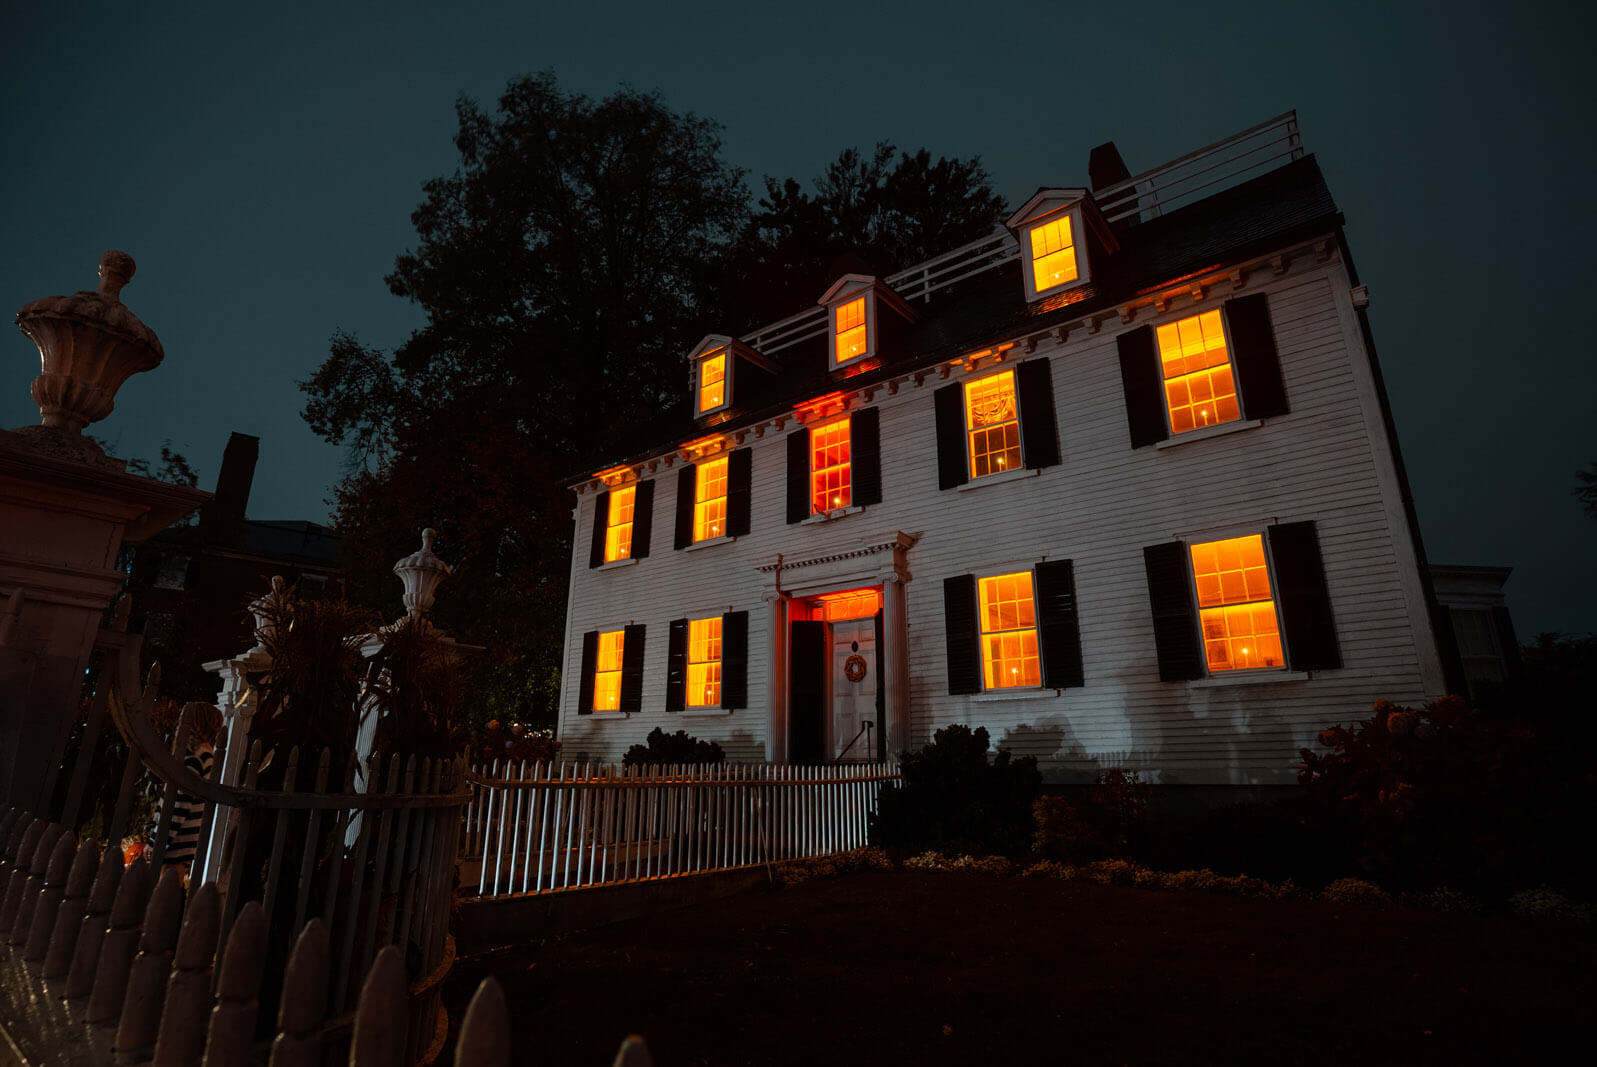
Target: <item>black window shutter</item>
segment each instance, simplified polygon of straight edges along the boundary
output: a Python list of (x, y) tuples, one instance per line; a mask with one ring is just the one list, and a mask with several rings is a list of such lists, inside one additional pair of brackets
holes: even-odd
[(1334, 669), (1342, 666), (1315, 524), (1308, 521), (1271, 526), (1267, 531), (1277, 587), (1275, 591), (1282, 619), (1289, 663), (1296, 670)]
[(595, 673), (596, 671), (599, 631), (587, 631), (583, 637), (582, 656), (579, 680), (578, 714), (591, 714), (593, 710)]
[(801, 427), (787, 437), (787, 524), (798, 523), (810, 515), (809, 479), (810, 475), (809, 429)]
[(599, 494), (596, 499), (590, 547), (590, 568), (596, 568), (603, 564), (609, 513), (610, 493), (606, 491)]
[(686, 548), (693, 543), (693, 520), (695, 499), (697, 468), (693, 464), (680, 469), (678, 476), (675, 525), (674, 548), (678, 550)]
[(1161, 680), (1172, 681), (1204, 677), (1206, 671), (1191, 583), (1188, 549), (1185, 543), (1176, 542), (1144, 547), (1145, 564)]
[(976, 693), (980, 688), (976, 578), (967, 574), (946, 578), (944, 582), (945, 625), (948, 691), (952, 695)]
[(1042, 685), (1047, 688), (1079, 687), (1084, 684), (1078, 613), (1074, 586), (1072, 560), (1038, 562), (1034, 569), (1041, 662)]
[(631, 550), (631, 557), (637, 559), (645, 558), (649, 555), (653, 515), (655, 482), (651, 480), (637, 484), (634, 499), (634, 513)]
[(666, 694), (666, 712), (681, 712), (685, 705), (686, 671), (688, 650), (689, 620), (682, 618), (670, 621), (668, 635), (668, 664)]
[(752, 486), (752, 449), (744, 448), (729, 453), (728, 461), (727, 534), (733, 536), (747, 535), (750, 531)]
[(622, 673), (618, 709), (623, 712), (639, 712), (642, 707), (642, 689), (646, 631), (646, 625), (637, 624), (624, 627)]
[(1132, 447), (1136, 448), (1162, 441), (1169, 436), (1164, 403), (1160, 365), (1152, 326), (1146, 326), (1121, 334), (1117, 337), (1125, 403)]
[(1288, 409), (1266, 294), (1258, 293), (1226, 302), (1225, 310), (1244, 416), (1253, 419), (1285, 414)]
[(854, 412), (850, 418), (851, 499), (853, 504), (863, 506), (880, 503), (882, 499), (880, 448), (880, 413), (877, 407)]
[(748, 611), (723, 613), (722, 620), (721, 670), (722, 686), (722, 707), (728, 709), (746, 708), (748, 704)]
[(934, 394), (939, 476), (939, 489), (944, 490), (965, 484), (969, 479), (969, 464), (967, 455), (963, 385), (955, 383), (937, 389)]
[(1014, 369), (1025, 467), (1033, 469), (1056, 465), (1060, 462), (1060, 455), (1050, 363), (1047, 357), (1021, 362)]

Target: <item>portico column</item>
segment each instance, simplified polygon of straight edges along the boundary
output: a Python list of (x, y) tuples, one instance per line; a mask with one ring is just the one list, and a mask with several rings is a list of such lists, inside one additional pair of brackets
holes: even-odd
[(884, 670), (886, 727), (887, 731), (885, 750), (890, 758), (910, 747), (910, 734), (908, 640), (904, 582), (906, 576), (896, 570), (883, 578), (883, 629), (885, 641), (885, 666)]
[(766, 595), (770, 604), (769, 649), (769, 716), (765, 749), (767, 760), (776, 763), (787, 763), (788, 756), (788, 600), (779, 593)]

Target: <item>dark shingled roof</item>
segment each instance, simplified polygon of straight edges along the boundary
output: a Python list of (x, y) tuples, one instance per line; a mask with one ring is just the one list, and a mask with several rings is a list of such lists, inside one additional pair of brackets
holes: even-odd
[[(737, 365), (732, 416), (706, 430), (685, 402), (647, 429), (645, 438), (659, 443), (648, 451), (625, 457), (601, 457), (572, 476), (577, 481), (596, 469), (650, 458), (675, 443), (713, 432), (728, 432), (784, 413), (800, 402), (839, 389), (853, 390), (977, 350), (1115, 306), (1137, 294), (1341, 227), (1342, 220), (1312, 154), (1238, 185), (1145, 222), (1113, 226), (1121, 249), (1111, 256), (1094, 247), (1091, 282), (1057, 298), (1027, 304), (1020, 273), (1022, 258), (933, 293), (931, 302), (914, 301), (918, 322), (904, 325), (882, 348), (883, 354), (846, 376), (828, 371), (827, 336), (814, 338), (770, 356), (779, 366), (776, 376), (744, 362)], [(883, 308), (883, 319), (897, 318), (893, 311)]]

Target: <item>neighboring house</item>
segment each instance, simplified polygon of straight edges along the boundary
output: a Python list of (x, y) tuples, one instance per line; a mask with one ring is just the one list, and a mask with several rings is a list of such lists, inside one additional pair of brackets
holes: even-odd
[(711, 335), (689, 354), (692, 400), (679, 435), (579, 480), (559, 732), (566, 756), (615, 759), (657, 726), (720, 742), (731, 759), (806, 762), (871, 758), (921, 745), (943, 724), (985, 725), (998, 746), (1038, 758), (1051, 781), (1086, 781), (1106, 766), (1136, 767), (1158, 783), (1269, 785), (1294, 782), (1298, 751), (1329, 723), (1363, 717), (1377, 698), (1416, 703), (1446, 692), (1427, 571), (1341, 216), (1290, 115), (1132, 179), (1111, 143), (1092, 153), (1092, 188), (1042, 188), (993, 236), (888, 277), (841, 276), (813, 308), (741, 338)]
[(247, 603), (268, 591), (271, 577), (281, 575), (300, 597), (313, 598), (336, 590), (340, 570), (338, 533), (313, 522), (252, 520), (245, 516), (259, 450), (259, 438), (234, 432), (227, 443), (213, 499), (200, 510), (197, 524), (171, 527), (132, 548), (128, 579), (132, 597), (131, 628), (144, 634), (146, 658), (163, 662), (163, 690), (182, 699), (216, 700), (216, 678), (202, 669), (204, 662), (234, 657), (255, 643)]
[(1509, 685), (1520, 677), (1522, 668), (1519, 646), (1503, 590), (1512, 568), (1431, 564), (1429, 569), (1439, 607), (1444, 654), (1457, 657), (1450, 665), (1456, 676), (1462, 678), (1473, 706), (1494, 711)]

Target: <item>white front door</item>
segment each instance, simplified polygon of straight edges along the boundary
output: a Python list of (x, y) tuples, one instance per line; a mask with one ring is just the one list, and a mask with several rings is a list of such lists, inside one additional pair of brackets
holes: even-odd
[(877, 662), (874, 618), (831, 623), (831, 671), (832, 713), (826, 748), (831, 759), (874, 760), (877, 748), (876, 728)]

